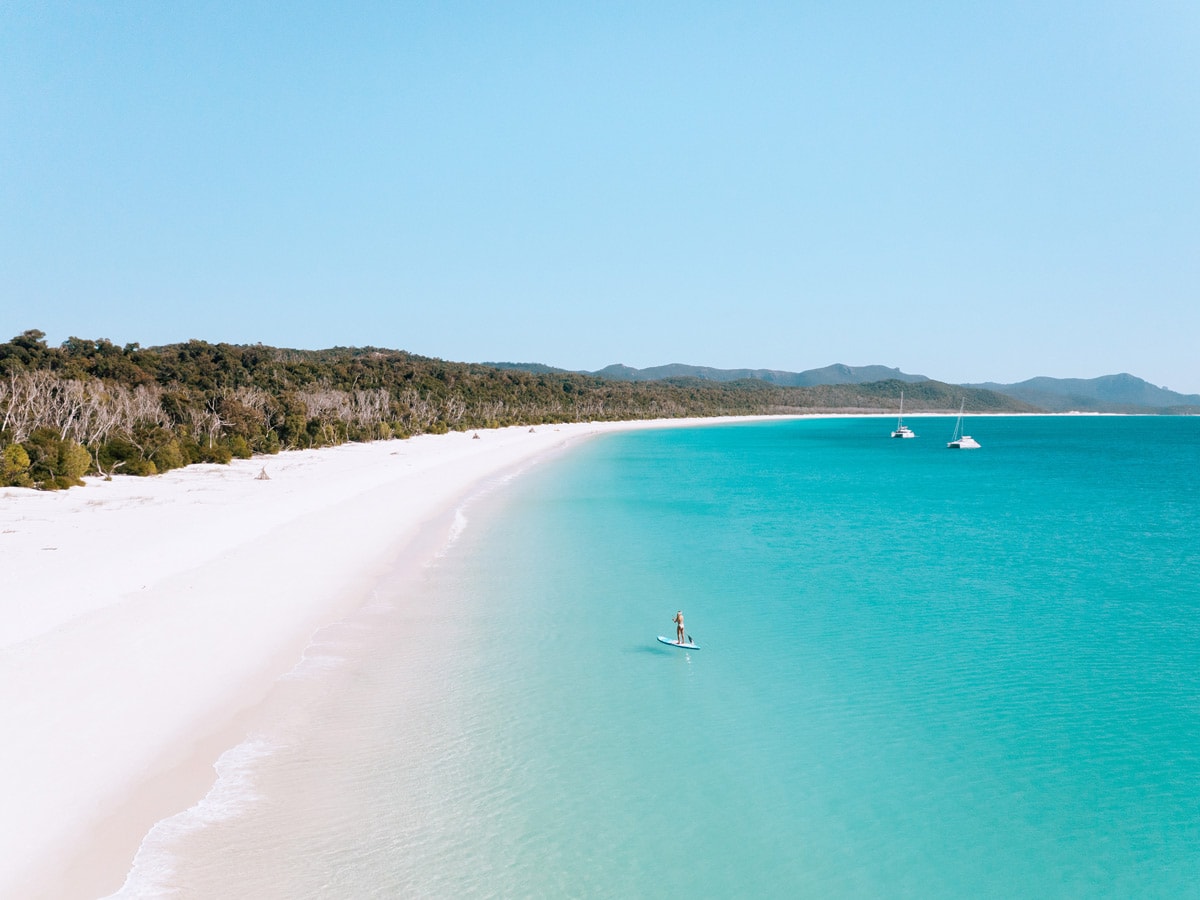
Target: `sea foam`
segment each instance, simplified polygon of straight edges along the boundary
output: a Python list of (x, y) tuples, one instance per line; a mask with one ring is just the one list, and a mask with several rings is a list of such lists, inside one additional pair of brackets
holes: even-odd
[(255, 782), (255, 768), (271, 756), (276, 749), (270, 741), (255, 735), (222, 754), (215, 764), (216, 780), (203, 799), (188, 809), (157, 823), (144, 838), (135, 856), (132, 867), (120, 889), (109, 897), (120, 900), (177, 895), (182, 891), (174, 879), (178, 857), (175, 849), (181, 840), (205, 828), (234, 818), (260, 799)]

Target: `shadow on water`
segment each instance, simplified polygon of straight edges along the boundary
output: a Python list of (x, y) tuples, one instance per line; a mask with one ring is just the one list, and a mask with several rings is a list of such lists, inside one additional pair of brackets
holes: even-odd
[(670, 656), (678, 654), (678, 650), (669, 648), (656, 642), (652, 644), (640, 644), (627, 647), (624, 652), (628, 654), (639, 654), (659, 656)]
[[(623, 652), (627, 654), (633, 654), (650, 655), (662, 657), (681, 655), (681, 648), (671, 648), (656, 642), (652, 644), (640, 644), (626, 647)], [(682, 655), (690, 657), (691, 653), (696, 652), (699, 648), (682, 648)]]

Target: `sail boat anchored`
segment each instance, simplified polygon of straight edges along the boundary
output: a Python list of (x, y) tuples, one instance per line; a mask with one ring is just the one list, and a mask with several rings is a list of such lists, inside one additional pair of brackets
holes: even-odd
[(960, 405), (960, 410), (953, 435), (951, 441), (947, 443), (947, 448), (954, 449), (977, 449), (982, 446), (970, 436), (963, 434), (963, 411), (965, 407), (965, 396)]
[(896, 428), (891, 434), (891, 438), (915, 438), (916, 434), (908, 427), (903, 424), (903, 390), (900, 397), (900, 412)]

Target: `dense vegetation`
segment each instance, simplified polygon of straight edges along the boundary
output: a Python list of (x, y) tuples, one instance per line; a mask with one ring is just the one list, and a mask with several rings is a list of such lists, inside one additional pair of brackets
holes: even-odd
[[(193, 342), (152, 348), (71, 337), (59, 347), (47, 346), (42, 332), (31, 329), (0, 346), (0, 484), (55, 489), (79, 484), (83, 474), (154, 474), (196, 462), (223, 462), (253, 454), (457, 430), (567, 422), (748, 414), (779, 414), (834, 410), (875, 412), (895, 409), (901, 388), (905, 391), (907, 409), (954, 409), (965, 390), (936, 382), (779, 387), (754, 379), (722, 383), (691, 378), (646, 382), (613, 381), (586, 374), (529, 371), (451, 362), (376, 348), (339, 348), (311, 351)], [(1028, 409), (1024, 404), (987, 390), (966, 390), (969, 406), (977, 412)]]

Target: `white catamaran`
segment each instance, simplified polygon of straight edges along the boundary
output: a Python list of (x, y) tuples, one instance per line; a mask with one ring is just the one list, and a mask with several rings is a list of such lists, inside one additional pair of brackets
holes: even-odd
[(891, 434), (891, 438), (915, 438), (916, 434), (909, 428), (903, 424), (903, 392), (901, 392), (900, 401), (900, 412), (896, 428)]
[(952, 439), (947, 445), (947, 448), (956, 449), (978, 449), (981, 445), (970, 436), (963, 434), (963, 411), (965, 407), (965, 396), (960, 406), (960, 410)]

